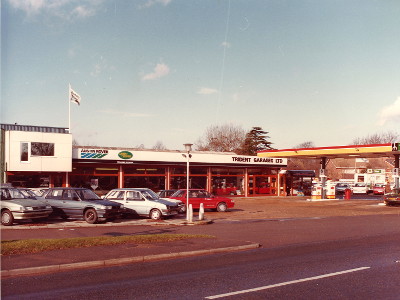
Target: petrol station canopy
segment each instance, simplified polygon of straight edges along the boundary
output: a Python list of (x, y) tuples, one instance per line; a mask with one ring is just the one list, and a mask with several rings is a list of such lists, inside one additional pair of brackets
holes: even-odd
[(287, 158), (311, 158), (315, 159), (320, 158), (358, 158), (356, 157), (365, 158), (373, 158), (399, 156), (400, 154), (400, 143), (388, 143), (384, 144), (353, 145), (345, 146), (316, 147), (312, 148), (287, 149), (277, 150), (265, 150), (257, 152), (257, 156), (262, 157)]

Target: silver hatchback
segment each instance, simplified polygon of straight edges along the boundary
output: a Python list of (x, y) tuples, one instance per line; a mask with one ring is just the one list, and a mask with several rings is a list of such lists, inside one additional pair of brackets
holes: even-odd
[(182, 204), (180, 200), (178, 203), (159, 198), (159, 197), (153, 190), (146, 188), (123, 188), (121, 189), (114, 189), (108, 192), (104, 197), (105, 200), (122, 203), (124, 206), (127, 214), (149, 217), (156, 220), (160, 219), (164, 216), (172, 216), (178, 214)]

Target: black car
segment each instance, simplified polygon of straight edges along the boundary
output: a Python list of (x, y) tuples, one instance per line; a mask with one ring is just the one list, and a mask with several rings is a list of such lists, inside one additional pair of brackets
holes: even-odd
[(383, 198), (384, 199), (384, 203), (388, 206), (395, 205), (400, 205), (400, 189), (393, 189), (393, 192), (391, 193), (385, 194)]
[(90, 189), (82, 188), (51, 188), (45, 192), (41, 198), (53, 208), (53, 215), (57, 215), (64, 219), (72, 217), (79, 218), (83, 217), (86, 222), (91, 224), (96, 223), (99, 221), (112, 220), (123, 214), (123, 204), (101, 199)]

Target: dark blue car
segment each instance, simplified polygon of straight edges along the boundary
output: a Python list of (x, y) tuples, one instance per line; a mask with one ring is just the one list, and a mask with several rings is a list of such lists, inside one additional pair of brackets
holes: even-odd
[(53, 208), (53, 215), (57, 215), (64, 219), (71, 218), (82, 218), (88, 223), (93, 224), (99, 221), (112, 220), (122, 215), (124, 208), (122, 204), (106, 200), (103, 200), (96, 195), (92, 190), (84, 188), (51, 188), (45, 192), (41, 198)]

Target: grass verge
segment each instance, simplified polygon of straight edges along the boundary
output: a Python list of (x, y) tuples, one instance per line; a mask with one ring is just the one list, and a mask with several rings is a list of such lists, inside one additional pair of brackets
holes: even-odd
[(33, 253), (37, 253), (45, 251), (85, 247), (102, 246), (117, 245), (130, 243), (139, 244), (149, 244), (154, 243), (169, 242), (187, 239), (202, 238), (215, 238), (214, 236), (208, 235), (175, 234), (174, 234), (153, 234), (149, 235), (131, 235), (111, 237), (106, 236), (90, 237), (67, 238), (63, 239), (39, 239), (17, 240), (11, 240), (1, 241), (1, 255), (29, 254)]

